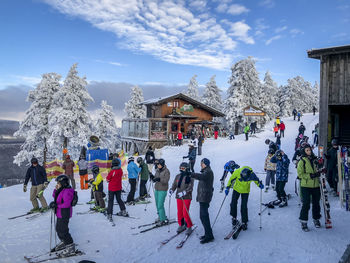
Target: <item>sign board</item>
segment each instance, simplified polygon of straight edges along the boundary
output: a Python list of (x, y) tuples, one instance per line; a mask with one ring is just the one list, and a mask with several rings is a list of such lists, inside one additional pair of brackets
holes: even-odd
[(249, 106), (243, 109), (243, 115), (246, 116), (264, 116), (267, 114), (264, 111), (254, 106)]
[(194, 110), (193, 106), (190, 104), (185, 104), (182, 108), (181, 106), (181, 111), (186, 112), (193, 112)]
[(168, 102), (167, 105), (167, 107), (173, 107), (173, 103), (172, 102)]

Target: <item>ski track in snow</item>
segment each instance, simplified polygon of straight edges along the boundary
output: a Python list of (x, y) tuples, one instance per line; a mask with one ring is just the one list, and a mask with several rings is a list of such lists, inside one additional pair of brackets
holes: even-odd
[[(78, 215), (74, 213), (86, 211), (91, 207), (85, 204), (90, 198), (90, 191), (79, 191), (79, 202), (84, 204), (75, 206), (69, 226), (73, 239), (86, 254), (78, 257), (58, 260), (50, 262), (77, 262), (85, 258), (99, 262), (214, 262), (270, 263), (275, 262), (312, 262), (325, 263), (338, 262), (348, 242), (350, 231), (348, 225), (350, 214), (340, 207), (338, 198), (330, 196), (331, 212), (333, 229), (325, 230), (322, 216), (322, 229), (314, 228), (311, 218), (311, 210), (309, 214), (310, 233), (302, 232), (298, 218), (300, 211), (298, 199), (294, 192), (294, 182), (296, 175), (295, 165), (291, 162), (289, 180), (286, 186), (286, 192), (292, 194), (288, 207), (270, 209), (271, 215), (264, 211), (262, 219), (262, 231), (259, 230), (260, 189), (252, 182), (248, 205), (249, 222), (247, 231), (242, 231), (237, 240), (224, 240), (224, 236), (231, 230), (231, 218), (229, 214), (232, 189), (229, 195), (213, 230), (215, 241), (204, 245), (199, 244), (199, 236), (204, 233), (199, 217), (199, 205), (195, 200), (198, 181), (196, 181), (190, 211), (192, 219), (199, 226), (181, 249), (177, 250), (176, 246), (184, 235), (179, 235), (159, 250), (160, 242), (175, 233), (178, 224), (172, 224), (168, 234), (168, 226), (137, 235), (132, 235), (140, 230), (130, 228), (141, 224), (153, 222), (156, 217), (156, 210), (153, 199), (144, 212), (145, 205), (126, 206), (130, 215), (140, 217), (140, 219), (130, 219), (114, 216), (115, 227), (111, 226), (103, 214), (94, 214)], [(49, 248), (50, 220), (50, 212), (31, 220), (24, 217), (8, 221), (8, 217), (24, 213), (32, 208), (28, 193), (23, 193), (21, 185), (0, 189), (0, 203), (2, 210), (0, 217), (0, 234), (1, 238), (0, 257), (2, 263), (25, 262), (23, 255), (30, 256), (46, 252)], [(224, 193), (219, 192), (224, 163), (232, 159), (242, 166), (249, 165), (257, 172), (263, 172), (263, 166), (268, 148), (264, 142), (267, 138), (275, 140), (271, 123), (256, 137), (250, 137), (247, 143), (242, 135), (236, 136), (236, 140), (221, 139), (217, 140), (207, 139), (203, 145), (203, 155), (197, 157), (195, 169), (198, 173), (200, 169), (200, 159), (206, 157), (210, 159), (215, 178), (214, 185), (214, 195), (209, 209), (211, 222), (213, 222), (224, 197)], [(188, 147), (184, 145), (180, 147), (171, 147), (167, 146), (162, 149), (162, 155), (171, 173), (171, 184), (177, 172), (183, 156), (187, 155)], [(291, 160), (294, 153), (294, 144), (299, 122), (285, 117), (286, 131), (282, 142), (282, 148)], [(306, 127), (306, 135), (312, 139), (311, 131), (318, 120), (318, 115), (306, 114), (302, 119)], [(271, 190), (267, 193), (263, 192), (263, 203), (276, 199), (275, 194)], [(51, 183), (45, 195), (48, 204), (52, 199), (52, 191), (55, 184)], [(171, 218), (176, 218), (176, 201), (171, 199)], [(165, 207), (168, 216), (169, 201), (167, 196)], [(260, 179), (265, 183), (265, 175), (257, 174)], [(119, 207), (115, 204), (114, 213), (119, 211)], [(105, 192), (108, 187), (105, 182)], [(151, 197), (155, 196), (151, 190)]]

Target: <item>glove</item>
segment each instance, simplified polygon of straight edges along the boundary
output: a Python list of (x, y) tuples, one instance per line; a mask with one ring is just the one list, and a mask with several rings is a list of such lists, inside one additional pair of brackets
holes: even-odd
[(259, 183), (259, 188), (262, 189), (264, 189), (264, 186), (262, 182)]
[(156, 178), (155, 179), (154, 177), (153, 182), (160, 182), (160, 178), (158, 177)]
[(267, 171), (267, 169), (264, 169), (264, 171)]
[(229, 193), (230, 187), (226, 187), (225, 192), (226, 197)]
[(57, 208), (57, 205), (53, 200), (49, 205), (50, 208), (53, 209)]
[(45, 182), (44, 183), (44, 189), (46, 189), (49, 184), (49, 182), (47, 181)]
[(27, 190), (27, 185), (25, 183), (23, 186), (23, 192), (26, 192)]
[(152, 180), (153, 182), (154, 178), (154, 176), (151, 172), (149, 175), (150, 176), (150, 180)]
[(317, 173), (310, 174), (310, 178), (312, 179), (316, 178), (320, 176), (320, 173), (319, 172), (315, 172)]
[(178, 195), (179, 198), (181, 198), (186, 195), (186, 191), (182, 191), (184, 192), (179, 192)]
[(171, 197), (174, 191), (171, 189), (169, 191), (169, 197)]

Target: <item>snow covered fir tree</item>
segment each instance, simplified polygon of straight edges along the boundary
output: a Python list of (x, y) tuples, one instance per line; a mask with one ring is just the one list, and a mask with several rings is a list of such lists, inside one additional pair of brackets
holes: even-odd
[(222, 107), (222, 103), (221, 94), (222, 90), (217, 86), (215, 79), (216, 76), (215, 75), (211, 77), (209, 82), (207, 83), (202, 97), (201, 102), (207, 105), (216, 109), (220, 109)]
[(129, 101), (125, 103), (125, 107), (124, 110), (126, 113), (128, 118), (145, 118), (146, 116), (146, 109), (144, 105), (140, 105), (140, 103), (144, 101), (144, 99), (142, 89), (137, 86), (135, 86), (131, 88), (131, 92), (130, 99)]
[(198, 91), (199, 86), (197, 80), (196, 81), (197, 75), (194, 75), (190, 80), (189, 84), (188, 85), (187, 92), (186, 90), (185, 94), (194, 99), (199, 100), (200, 98), (199, 93), (199, 89)]

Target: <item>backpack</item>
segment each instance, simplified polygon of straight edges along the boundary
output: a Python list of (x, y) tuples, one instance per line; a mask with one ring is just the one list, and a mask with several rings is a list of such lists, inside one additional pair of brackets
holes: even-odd
[(73, 199), (71, 203), (71, 206), (76, 206), (78, 202), (78, 195), (77, 191), (74, 191), (74, 194)]

